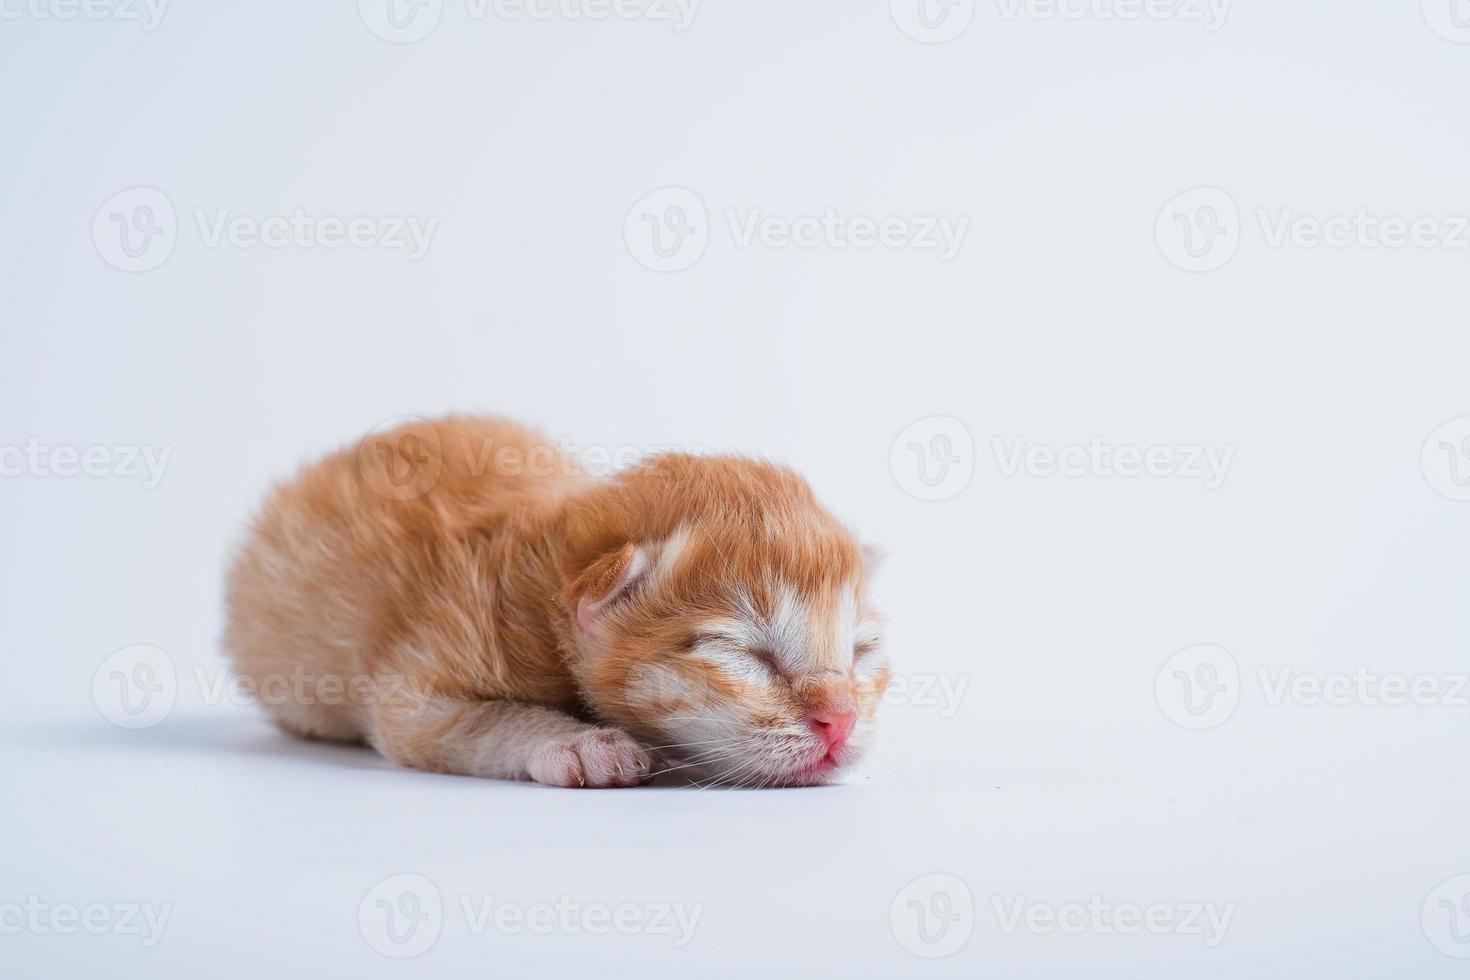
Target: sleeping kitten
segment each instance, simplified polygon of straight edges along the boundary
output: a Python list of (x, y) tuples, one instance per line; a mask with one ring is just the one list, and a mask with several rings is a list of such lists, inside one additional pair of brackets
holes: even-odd
[(720, 782), (753, 785), (804, 785), (825, 782), (859, 758), (871, 742), (874, 711), (890, 679), (876, 615), (867, 600), (865, 551), (791, 470), (745, 458), (662, 454), (607, 479), (593, 479), (540, 435), (503, 419), (455, 417), (380, 432), (309, 467), (271, 494), (229, 573), (225, 648), (275, 721), (295, 734), (369, 744), (401, 764), (431, 770), (569, 786), (632, 786), (655, 774), (655, 761)]

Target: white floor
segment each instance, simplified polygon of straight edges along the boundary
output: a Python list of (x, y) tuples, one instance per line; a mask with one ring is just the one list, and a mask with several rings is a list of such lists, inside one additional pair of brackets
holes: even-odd
[[(1146, 742), (1106, 731), (1076, 741), (1051, 719), (1024, 730), (980, 729), (990, 743), (944, 742), (948, 721), (908, 706), (888, 708), (886, 743), (866, 772), (839, 788), (754, 792), (667, 786), (628, 791), (566, 791), (397, 770), (367, 750), (305, 743), (280, 735), (246, 707), (180, 709), (148, 730), (124, 731), (97, 717), (7, 723), (1, 740), (6, 908), (0, 958), (11, 977), (536, 975), (743, 976), (766, 970), (826, 976), (1461, 977), (1465, 964), (1436, 949), (1420, 918), (1447, 915), (1429, 892), (1453, 873), (1470, 871), (1464, 835), (1463, 722), (1451, 715), (1411, 731), (1389, 719), (1323, 728), (1318, 737), (1251, 743), (1218, 738), (1226, 729)], [(143, 907), (132, 913), (95, 911), (97, 936), (69, 921), (91, 904)]]

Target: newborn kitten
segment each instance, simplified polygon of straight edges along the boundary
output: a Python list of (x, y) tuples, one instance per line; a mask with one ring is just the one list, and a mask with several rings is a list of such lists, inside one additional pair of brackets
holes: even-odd
[(872, 737), (874, 711), (889, 679), (876, 614), (867, 603), (865, 551), (791, 470), (745, 458), (662, 454), (607, 479), (594, 479), (535, 432), (500, 419), (454, 417), (374, 435), (307, 468), (271, 494), (229, 574), (225, 644), (237, 669), (281, 727), (304, 736), (370, 743), (392, 760), (423, 769), (572, 786), (632, 786), (653, 774), (653, 753), (715, 781), (755, 786), (823, 783), (862, 756)]

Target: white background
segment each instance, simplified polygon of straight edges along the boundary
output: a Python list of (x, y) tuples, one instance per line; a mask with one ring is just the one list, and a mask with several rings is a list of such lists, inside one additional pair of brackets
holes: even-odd
[[(1462, 428), (1420, 450), (1443, 423), (1470, 415), (1467, 247), (1271, 244), (1282, 216), (1434, 217), (1447, 235), (1467, 212), (1469, 31), (1454, 27), (1452, 1), (1237, 2), (1212, 26), (1205, 6), (1155, 1), (1134, 20), (992, 2), (928, 8), (946, 42), (926, 42), (910, 2), (706, 0), (685, 31), (665, 20), (505, 17), (446, 0), (432, 32), (409, 44), (380, 39), (380, 4), (173, 0), (159, 24), (58, 14), (57, 0), (5, 0), (0, 28), (0, 463), (0, 641), (6, 672), (0, 690), (0, 903), (171, 905), (161, 940), (5, 927), (0, 970), (12, 977), (542, 975), (738, 976), (758, 969), (832, 976), (1443, 977), (1463, 975), (1470, 937), (1464, 882), (1430, 893), (1470, 867), (1465, 836), (1467, 704), (1313, 704), (1268, 696), (1279, 677), (1367, 672), (1453, 683), (1467, 668), (1469, 504), (1452, 499), (1470, 463)], [(880, 587), (897, 672), (964, 690), (953, 704), (911, 697), (886, 709), (872, 763), (845, 786), (821, 790), (568, 792), (400, 771), (366, 752), (286, 740), (249, 707), (208, 695), (220, 678), (221, 569), (269, 481), (393, 417), (456, 410), (508, 413), (582, 446), (742, 449), (797, 465), (832, 508), (890, 553)], [(702, 911), (687, 946), (665, 935), (473, 932), (459, 903), (679, 903)], [(942, 216), (969, 221), (957, 256), (919, 248), (741, 245), (729, 217), (823, 215), (851, 218)], [(428, 250), (210, 245), (199, 220), (312, 214), (437, 220)], [(1205, 447), (1234, 452), (1221, 486), (1193, 477), (1007, 474), (995, 447), (1087, 445)], [(1005, 930), (997, 910), (1090, 901), (1232, 909), (1225, 937)], [(94, 674), (114, 650), (161, 647), (179, 679), (174, 709), (144, 731), (110, 725), (92, 699)], [(380, 956), (357, 921), (375, 883), (399, 872), (426, 876), (444, 901), (438, 939), (414, 961)], [(652, 272), (637, 201), (668, 186), (691, 190), (705, 209), (703, 255), (682, 271)], [(1181, 727), (1166, 660), (1203, 643), (1228, 650), (1227, 716), (1203, 731)], [(114, 213), (130, 219), (137, 186), (161, 190), (173, 208), (173, 245), (121, 272)], [(57, 447), (169, 450), (162, 477), (56, 475)], [(974, 476), (931, 502), (919, 476), (945, 460)], [(916, 938), (915, 894), (923, 909), (959, 909), (935, 946)], [(1180, 238), (1189, 224), (1225, 230), (1194, 273)]]

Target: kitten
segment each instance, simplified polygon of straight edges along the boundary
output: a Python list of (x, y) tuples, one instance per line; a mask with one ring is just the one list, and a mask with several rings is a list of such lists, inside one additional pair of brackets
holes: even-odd
[(876, 614), (867, 601), (868, 560), (864, 550), (793, 472), (769, 463), (734, 457), (662, 454), (606, 479), (591, 478), (543, 436), (502, 419), (452, 417), (375, 434), (308, 467), (269, 496), (229, 574), (225, 644), (235, 666), (279, 725), (302, 736), (369, 743), (394, 761), (422, 769), (571, 786), (632, 786), (654, 774), (655, 759), (718, 782), (752, 785), (807, 785), (825, 782), (860, 758), (871, 742), (874, 711), (890, 679)]

